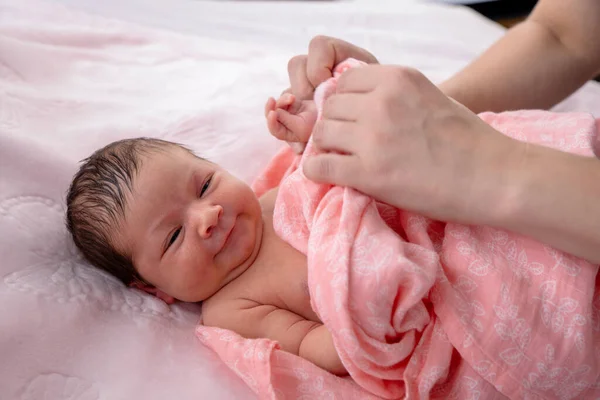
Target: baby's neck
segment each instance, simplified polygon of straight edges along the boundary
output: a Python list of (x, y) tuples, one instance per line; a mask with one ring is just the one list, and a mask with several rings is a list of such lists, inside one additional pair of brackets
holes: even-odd
[(272, 219), (268, 216), (262, 215), (262, 229), (260, 229), (257, 238), (259, 242), (252, 254), (245, 262), (232, 271), (230, 279), (215, 293), (203, 302), (203, 307), (207, 307), (219, 303), (224, 300), (237, 296), (245, 291), (250, 286), (248, 283), (260, 276), (263, 271), (263, 267), (268, 259), (268, 251), (264, 251), (269, 248), (269, 242), (272, 242), (273, 236)]

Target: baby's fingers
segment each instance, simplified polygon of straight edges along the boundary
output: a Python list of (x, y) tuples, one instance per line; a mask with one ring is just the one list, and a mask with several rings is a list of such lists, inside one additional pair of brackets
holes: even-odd
[(295, 96), (290, 93), (283, 93), (277, 101), (276, 103), (276, 107), (286, 109), (295, 102)]
[(276, 118), (279, 124), (278, 132), (274, 135), (283, 140), (290, 142), (299, 142), (306, 143), (310, 135), (312, 126), (308, 124), (304, 116), (293, 114), (283, 109), (278, 109), (273, 112), (276, 114)]
[(274, 98), (270, 97), (267, 101), (265, 105), (264, 114), (265, 112), (265, 117), (268, 118), (268, 116), (269, 112), (274, 110), (276, 106), (276, 102)]
[(284, 140), (286, 132), (285, 133), (285, 128), (278, 120), (277, 116), (277, 112), (273, 110), (268, 112), (266, 117), (267, 121), (267, 125), (270, 133), (274, 136), (279, 139)]

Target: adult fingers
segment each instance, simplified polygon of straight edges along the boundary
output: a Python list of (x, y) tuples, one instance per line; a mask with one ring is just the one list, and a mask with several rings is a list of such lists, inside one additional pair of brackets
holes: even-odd
[(360, 115), (362, 115), (367, 105), (368, 100), (364, 94), (333, 94), (323, 103), (322, 118), (325, 119), (346, 121), (350, 121), (350, 122), (358, 120)]
[(303, 164), (303, 171), (306, 177), (316, 182), (322, 182), (342, 186), (348, 186), (358, 188), (360, 181), (361, 172), (358, 157), (350, 155), (343, 155), (331, 153), (325, 153), (316, 155), (306, 158)]
[(369, 63), (378, 63), (377, 59), (370, 53), (366, 50), (352, 44), (339, 39), (320, 35), (313, 38), (310, 43), (306, 67), (306, 76), (312, 87), (315, 88), (333, 75), (333, 70), (336, 65), (350, 57)]
[(290, 59), (288, 63), (288, 74), (292, 93), (302, 100), (308, 99), (312, 99), (315, 87), (311, 83), (307, 77), (307, 55), (299, 55)]
[(384, 74), (385, 67), (377, 65), (375, 66), (367, 66), (350, 69), (343, 73), (338, 80), (336, 88), (336, 93), (340, 94), (355, 93), (364, 93), (369, 92), (375, 89), (377, 85), (386, 79), (386, 74)]
[(312, 135), (314, 145), (319, 148), (326, 151), (333, 151), (351, 154), (355, 153), (358, 148), (360, 142), (357, 136), (356, 128), (356, 124), (350, 122), (333, 120), (320, 120), (315, 126)]

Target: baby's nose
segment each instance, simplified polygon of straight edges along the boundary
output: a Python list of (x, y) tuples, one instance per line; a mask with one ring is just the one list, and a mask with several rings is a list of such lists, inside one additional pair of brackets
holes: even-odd
[(198, 232), (201, 238), (206, 239), (210, 238), (214, 229), (218, 224), (220, 218), (223, 212), (222, 206), (216, 205), (212, 205), (206, 207), (203, 211), (201, 216), (201, 220), (198, 226)]

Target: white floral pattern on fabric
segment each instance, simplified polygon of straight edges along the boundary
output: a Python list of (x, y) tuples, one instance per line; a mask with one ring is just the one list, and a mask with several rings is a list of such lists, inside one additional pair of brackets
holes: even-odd
[[(277, 344), (265, 339), (248, 340), (232, 333), (221, 341), (218, 329), (198, 326), (198, 335), (204, 343), (213, 349), (264, 399), (312, 398), (361, 399), (379, 398), (434, 399), (567, 399), (600, 397), (600, 307), (598, 267), (528, 239), (502, 230), (438, 222), (380, 204), (350, 188), (333, 187), (312, 182), (303, 177), (300, 158), (293, 159), (289, 150), (282, 151), (254, 187), (258, 194), (280, 184), (274, 218), (276, 231), (295, 248), (307, 255), (311, 304), (332, 333), (337, 350), (352, 378), (337, 378), (298, 357), (278, 350)], [(592, 142), (596, 133), (596, 121), (587, 114), (556, 114), (532, 111), (500, 114), (484, 113), (481, 118), (511, 137), (592, 157)], [(333, 89), (342, 69), (359, 64), (351, 60), (337, 69), (335, 77), (319, 87), (314, 97), (318, 107)], [(309, 142), (304, 157), (316, 152)]]

